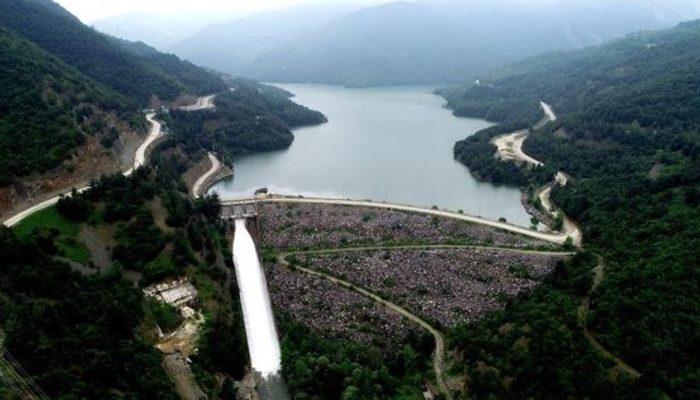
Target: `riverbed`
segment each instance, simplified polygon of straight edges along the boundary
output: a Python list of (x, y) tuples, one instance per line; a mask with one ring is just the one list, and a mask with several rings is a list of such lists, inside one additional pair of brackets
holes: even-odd
[(444, 106), (444, 99), (433, 94), (434, 87), (411, 86), (352, 89), (337, 86), (310, 84), (276, 84), (295, 94), (294, 101), (325, 114), (330, 122), (322, 125), (295, 129), (295, 142), (286, 150), (242, 156), (235, 160), (235, 176), (219, 183), (212, 188), (223, 200), (251, 197), (256, 189), (266, 187), (272, 192), (280, 194), (375, 200), (427, 207), (435, 206), (496, 220), (502, 218), (522, 226), (529, 226), (530, 217), (520, 203), (520, 191), (516, 188), (499, 186), (477, 181), (465, 166), (453, 159), (453, 147), (456, 142), (492, 125), (484, 120), (454, 117)]

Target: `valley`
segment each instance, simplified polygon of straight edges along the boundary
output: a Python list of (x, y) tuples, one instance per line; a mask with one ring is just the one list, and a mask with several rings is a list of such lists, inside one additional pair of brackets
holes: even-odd
[[(2, 0), (0, 10), (0, 254), (0, 399), (317, 400), (420, 400), (691, 399), (700, 397), (699, 361), (695, 354), (699, 319), (700, 205), (700, 22), (699, 0), (642, 1), (479, 2), (430, 0), (302, 4), (303, 0), (244, 3), (72, 2), (68, 0)], [(86, 15), (115, 17), (85, 21)], [(180, 25), (181, 33), (159, 30)]]

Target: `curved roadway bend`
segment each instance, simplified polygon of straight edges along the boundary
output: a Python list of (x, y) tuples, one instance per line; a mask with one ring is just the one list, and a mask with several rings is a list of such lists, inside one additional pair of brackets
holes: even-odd
[(192, 188), (192, 193), (194, 198), (196, 199), (200, 197), (200, 191), (202, 186), (204, 182), (221, 169), (221, 163), (213, 153), (209, 152), (207, 154), (212, 166), (207, 172), (199, 177), (194, 184)]
[[(544, 164), (523, 152), (522, 148), (524, 141), (529, 135), (529, 130), (523, 130), (496, 137), (492, 142), (498, 147), (496, 156), (503, 161), (510, 161), (521, 162), (529, 166), (542, 166)], [(556, 218), (557, 212), (555, 207), (551, 202), (551, 191), (554, 185), (565, 186), (568, 182), (568, 176), (562, 172), (557, 172), (554, 183), (543, 188), (537, 195), (546, 211)], [(562, 212), (563, 222), (562, 236), (567, 237), (571, 237), (573, 244), (578, 247), (582, 246), (583, 240), (582, 233), (578, 225)], [(544, 113), (544, 117), (534, 126), (534, 129), (539, 129), (543, 127), (548, 123), (558, 119), (551, 106), (541, 100), (540, 105)]]
[[(148, 147), (161, 135), (162, 125), (154, 119), (155, 113), (149, 113), (146, 117), (147, 121), (152, 125), (148, 136), (144, 142), (140, 145), (136, 152), (133, 167), (124, 172), (124, 176), (130, 176), (134, 170), (144, 165), (146, 161)], [(12, 227), (31, 215), (39, 211), (50, 207), (56, 204), (59, 200), (61, 196), (70, 195), (72, 190), (39, 203), (7, 219), (3, 224), (8, 227)], [(76, 190), (81, 193), (89, 189), (89, 185)]]
[(258, 202), (263, 203), (296, 203), (329, 204), (364, 207), (377, 208), (402, 211), (432, 215), (490, 226), (537, 239), (561, 245), (565, 243), (567, 237), (561, 234), (541, 232), (503, 222), (494, 221), (479, 217), (447, 211), (424, 208), (420, 207), (396, 204), (357, 200), (351, 200), (324, 198), (309, 198), (287, 197), (271, 195), (267, 197), (252, 199), (229, 201), (223, 201), (222, 204), (227, 205), (242, 203)]
[(179, 107), (181, 111), (196, 111), (201, 110), (210, 109), (215, 107), (214, 100), (216, 95), (215, 94), (211, 95), (205, 96), (198, 98), (196, 103), (192, 105)]
[[(566, 214), (562, 213), (563, 219), (562, 235), (573, 238), (572, 239), (573, 244), (580, 247), (582, 243), (582, 233), (577, 223), (570, 218)], [(551, 201), (551, 192), (554, 185), (548, 185), (537, 194), (543, 207), (547, 212), (555, 218), (560, 211), (558, 212)], [(562, 181), (558, 178), (561, 176), (566, 176), (561, 172), (556, 174), (558, 175), (554, 183), (564, 187), (568, 181), (567, 177)]]
[[(498, 147), (496, 155), (499, 159), (506, 161), (511, 160), (524, 163), (530, 166), (541, 166), (544, 164), (523, 152), (522, 147), (525, 140), (528, 136), (530, 132), (526, 129), (495, 137), (491, 142)], [(544, 117), (534, 126), (534, 129), (540, 129), (548, 123), (556, 120), (557, 118), (550, 105), (540, 101), (540, 105), (544, 113)]]

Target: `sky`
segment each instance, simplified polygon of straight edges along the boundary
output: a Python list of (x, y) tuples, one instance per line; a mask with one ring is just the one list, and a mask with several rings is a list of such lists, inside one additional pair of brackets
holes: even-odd
[[(136, 13), (167, 13), (178, 14), (196, 12), (225, 12), (229, 14), (238, 14), (243, 15), (255, 12), (287, 8), (300, 5), (314, 3), (322, 3), (322, 0), (54, 0), (83, 21), (89, 23), (99, 19), (118, 15)], [(388, 2), (388, 0), (343, 0), (344, 3), (369, 4)]]

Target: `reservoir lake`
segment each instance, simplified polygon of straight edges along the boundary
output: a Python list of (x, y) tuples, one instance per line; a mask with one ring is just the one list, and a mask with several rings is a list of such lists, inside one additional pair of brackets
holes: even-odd
[(265, 187), (275, 194), (296, 195), (380, 201), (427, 207), (433, 206), (496, 220), (502, 217), (517, 225), (530, 226), (530, 217), (521, 205), (518, 188), (499, 186), (477, 181), (465, 166), (453, 159), (453, 147), (456, 142), (492, 125), (484, 120), (455, 117), (444, 105), (446, 100), (432, 93), (435, 87), (411, 86), (351, 89), (338, 86), (309, 84), (274, 84), (294, 94), (293, 101), (325, 114), (329, 122), (317, 126), (294, 129), (295, 142), (285, 150), (241, 156), (234, 160), (234, 176), (215, 185), (210, 190), (226, 200), (252, 197), (256, 189)]

